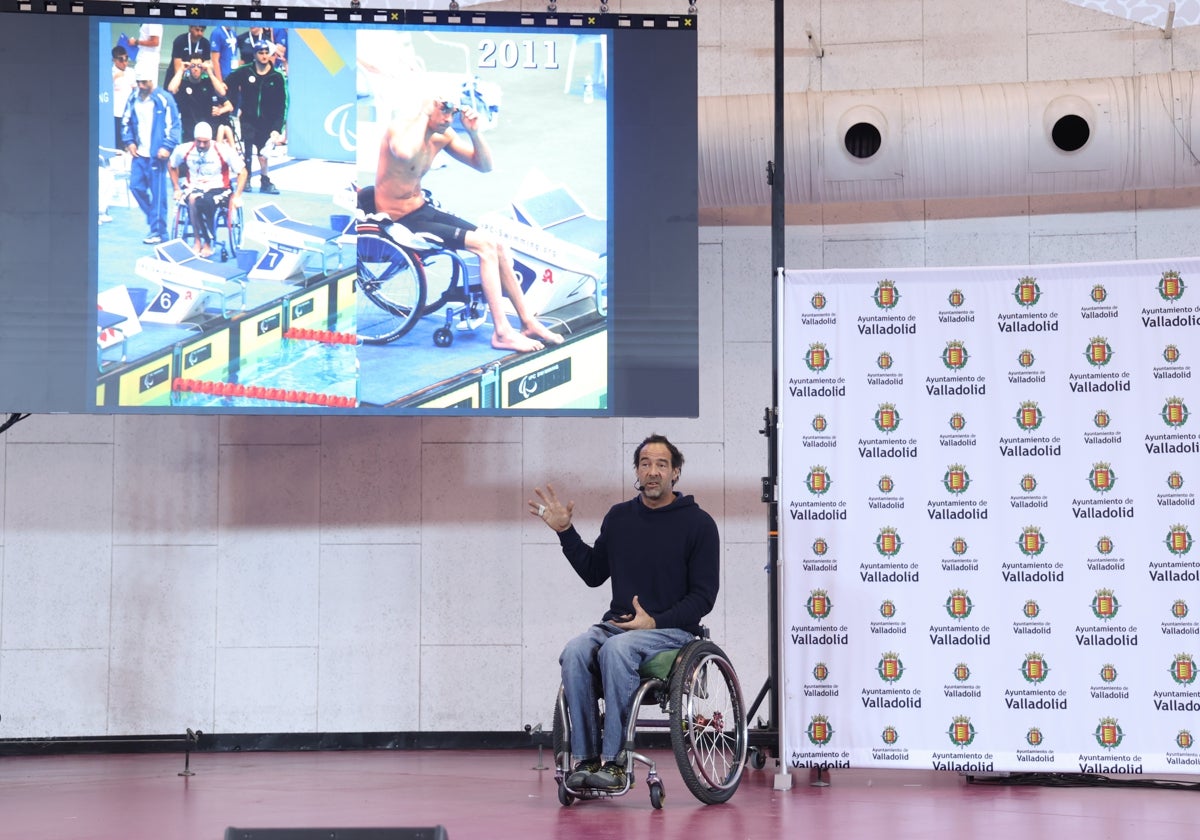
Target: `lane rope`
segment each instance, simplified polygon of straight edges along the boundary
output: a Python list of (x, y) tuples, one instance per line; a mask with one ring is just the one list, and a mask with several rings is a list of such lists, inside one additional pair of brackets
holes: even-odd
[(358, 406), (356, 397), (308, 391), (301, 391), (230, 382), (191, 379), (178, 377), (173, 380), (172, 387), (173, 391), (183, 393), (197, 393), (207, 395), (310, 405), (338, 408), (354, 408)]

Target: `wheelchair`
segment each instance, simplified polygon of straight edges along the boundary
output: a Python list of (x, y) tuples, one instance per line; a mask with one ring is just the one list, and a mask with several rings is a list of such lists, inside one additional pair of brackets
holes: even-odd
[[(443, 248), (437, 237), (413, 234), (401, 225), (369, 216), (356, 222), (357, 260), (356, 285), (379, 311), (367, 314), (360, 311), (356, 330), (363, 344), (380, 345), (392, 342), (407, 334), (421, 318), (453, 303), (462, 304), (447, 309), (444, 324), (433, 332), (433, 343), (439, 347), (449, 347), (454, 339), (453, 329), (456, 320), (465, 328), (475, 328), (484, 321), (486, 309), (478, 279), (478, 263), (476, 255)], [(445, 290), (434, 302), (428, 301), (431, 274), (445, 282)]]
[[(669, 728), (670, 742), (679, 771), (690, 792), (704, 804), (720, 804), (731, 798), (739, 785), (748, 754), (748, 728), (740, 684), (729, 658), (705, 634), (680, 649), (662, 652), (641, 665), (642, 680), (636, 693), (626, 728), (623, 754), (626, 766), (626, 784), (622, 790), (572, 789), (565, 783), (579, 757), (570, 755), (570, 724), (563, 687), (559, 688), (553, 719), (552, 743), (559, 803), (568, 807), (576, 800), (610, 798), (628, 793), (634, 782), (634, 761), (649, 766), (646, 778), (652, 808), (661, 810), (666, 794), (653, 760), (635, 751), (635, 735), (638, 730)], [(640, 718), (643, 706), (657, 705), (666, 718)]]
[[(242, 242), (244, 227), (244, 219), (243, 208), (239, 206), (230, 212), (229, 199), (227, 198), (217, 206), (214, 218), (213, 247), (219, 250), (221, 262), (225, 262), (235, 255)], [(176, 212), (172, 228), (171, 239), (183, 238), (186, 243), (195, 240), (195, 232), (187, 202), (187, 193), (185, 189), (183, 196), (176, 205)]]

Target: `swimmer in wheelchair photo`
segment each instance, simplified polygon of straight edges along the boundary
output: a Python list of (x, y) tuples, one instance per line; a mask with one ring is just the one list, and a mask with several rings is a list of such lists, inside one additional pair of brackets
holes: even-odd
[[(431, 337), (437, 347), (450, 347), (457, 331), (477, 330), (492, 311), (480, 282), (480, 258), (468, 250), (449, 248), (439, 235), (427, 232), (418, 233), (380, 213), (368, 213), (364, 208), (374, 207), (372, 186), (358, 191), (358, 208), (354, 230), (357, 240), (357, 286), (373, 307), (359, 309), (357, 333), (365, 345), (386, 345), (409, 333), (420, 319), (446, 307), (444, 318)], [(507, 248), (513, 259), (510, 265), (524, 291), (518, 293), (527, 315), (552, 325), (562, 335), (572, 331), (563, 316), (568, 310), (579, 318), (581, 301), (585, 320), (606, 318), (607, 292), (604, 255), (594, 255), (555, 236), (553, 232), (492, 212), (482, 222)], [(506, 314), (516, 314), (516, 308), (505, 295), (500, 302)], [(436, 207), (431, 194), (426, 201)], [(565, 195), (563, 186), (554, 191)]]
[[(611, 584), (612, 600), (601, 621), (567, 642), (560, 657), (561, 678), (553, 719), (555, 773), (560, 804), (621, 796), (633, 789), (636, 763), (649, 766), (646, 777), (652, 807), (661, 809), (666, 792), (654, 760), (636, 750), (636, 733), (644, 729), (668, 729), (672, 751), (685, 785), (702, 803), (715, 804), (727, 801), (737, 789), (749, 751), (746, 719), (740, 683), (728, 658), (699, 622), (713, 607), (719, 587), (719, 537), (714, 520), (689, 496), (674, 490), (685, 459), (677, 447), (662, 435), (650, 435), (634, 450), (636, 496), (609, 509), (594, 545), (587, 545), (572, 524), (574, 501), (562, 502), (551, 484), (535, 489), (528, 511), (556, 532), (562, 552), (581, 579), (591, 587)], [(663, 714), (656, 718), (640, 718), (640, 709), (657, 705)]]
[(214, 139), (213, 128), (207, 122), (198, 122), (194, 129), (193, 140), (176, 145), (168, 161), (168, 172), (173, 188), (176, 211), (171, 238), (193, 239), (195, 255), (204, 258), (212, 257), (215, 249), (219, 249), (222, 262), (232, 257), (241, 243), (243, 224), (242, 197), (247, 179), (247, 174), (242, 160), (231, 147)]
[[(433, 313), (450, 303), (459, 303), (463, 306), (447, 310), (445, 323), (433, 332), (435, 346), (448, 347), (454, 340), (455, 318), (473, 330), (484, 321), (482, 290), (479, 283), (478, 259), (468, 252), (445, 248), (442, 238), (431, 232), (416, 233), (384, 214), (373, 211), (373, 186), (359, 191), (355, 233), (357, 240), (357, 286), (377, 311), (360, 311), (357, 331), (364, 344), (388, 344), (407, 334), (422, 317)], [(437, 299), (430, 302), (430, 268), (440, 265), (446, 276), (445, 289)]]
[[(381, 318), (379, 324), (361, 324), (358, 330), (365, 343), (387, 343), (407, 333), (418, 319), (455, 298), (465, 303), (465, 318), (481, 323), (485, 306), (493, 321), (492, 346), (497, 349), (528, 353), (562, 343), (564, 337), (550, 329), (528, 309), (509, 246), (474, 224), (441, 210), (421, 183), (440, 151), (482, 173), (492, 169), (492, 151), (477, 129), (481, 115), (448, 97), (423, 100), (417, 113), (397, 118), (384, 129), (381, 139), (374, 186), (359, 190), (358, 257), (359, 285), (366, 296), (391, 318)], [(451, 263), (451, 287), (434, 305), (427, 305), (426, 261), (439, 254)], [(452, 339), (448, 326), (435, 334), (435, 344), (446, 347)], [(520, 325), (516, 328), (510, 324), (504, 303), (506, 297)], [(457, 115), (462, 131), (452, 127)], [(470, 263), (458, 252), (468, 251)]]

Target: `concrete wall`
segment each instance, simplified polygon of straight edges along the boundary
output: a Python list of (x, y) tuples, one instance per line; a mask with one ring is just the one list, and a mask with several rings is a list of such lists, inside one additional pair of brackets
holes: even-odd
[[(723, 588), (708, 625), (732, 658), (751, 698), (767, 675), (766, 509), (759, 501), (759, 479), (767, 470), (762, 414), (771, 401), (770, 233), (768, 208), (726, 208), (704, 214), (700, 237), (701, 415), (695, 420), (480, 419), (34, 416), (0, 436), (0, 738), (204, 732), (511, 731), (550, 720), (560, 644), (604, 610), (607, 590), (587, 590), (562, 558), (552, 533), (524, 512), (533, 487), (550, 481), (576, 504), (578, 528), (592, 538), (608, 505), (632, 494), (631, 446), (652, 430), (671, 436), (688, 456), (680, 485), (717, 518), (723, 540)], [(812, 0), (788, 3), (787, 87), (802, 91), (1118, 76), (1200, 68), (1200, 29), (1177, 30), (1174, 38), (1057, 0)], [(796, 268), (1044, 263), (1192, 255), (1200, 195), (1192, 190), (792, 207), (788, 211), (787, 264)], [(700, 0), (701, 94), (707, 97), (772, 91), (772, 3)], [(683, 13), (687, 0), (610, 3), (612, 11)], [(811, 24), (826, 52), (819, 60), (808, 46), (804, 25)], [(545, 2), (485, 4), (484, 8), (545, 10)], [(594, 11), (595, 4), (562, 2), (558, 11)], [(753, 137), (765, 162), (771, 156), (770, 138)]]

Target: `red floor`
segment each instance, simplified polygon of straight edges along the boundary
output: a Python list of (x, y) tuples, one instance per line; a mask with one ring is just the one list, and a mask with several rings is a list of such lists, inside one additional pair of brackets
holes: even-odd
[[(227, 827), (422, 827), (443, 824), (450, 840), (473, 838), (554, 838), (688, 840), (800, 837), (888, 840), (978, 840), (982, 839), (1175, 840), (1194, 836), (1199, 801), (1196, 790), (971, 786), (955, 773), (894, 770), (834, 770), (829, 787), (814, 787), (798, 772), (791, 791), (775, 791), (773, 771), (749, 771), (735, 796), (725, 805), (703, 806), (686, 790), (669, 752), (654, 753), (668, 793), (664, 810), (654, 812), (640, 776), (635, 791), (619, 799), (559, 806), (552, 770), (539, 771), (537, 750), (515, 751), (418, 751), (200, 753), (190, 758), (191, 777), (181, 777), (183, 755), (0, 757), (0, 839), (26, 840), (221, 840)], [(1200, 777), (1173, 777), (1200, 786)]]

